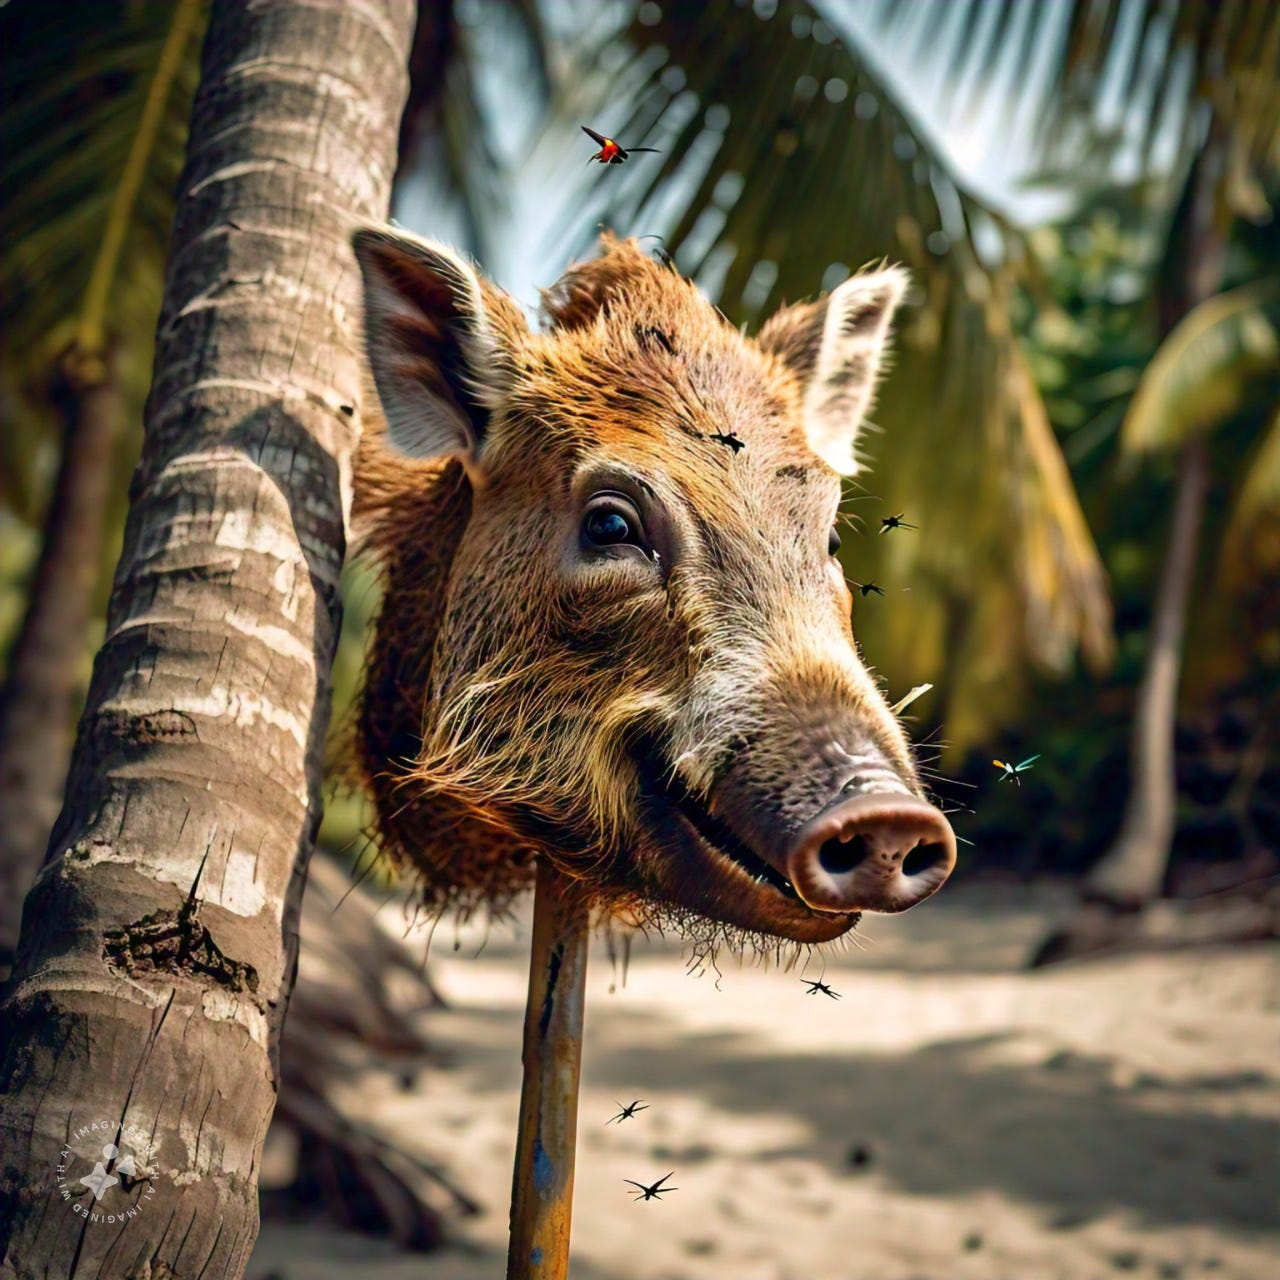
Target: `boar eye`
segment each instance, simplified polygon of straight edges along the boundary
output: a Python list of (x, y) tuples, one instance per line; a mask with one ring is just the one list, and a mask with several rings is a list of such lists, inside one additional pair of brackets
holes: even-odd
[(841, 545), (841, 539), (837, 529), (833, 526), (829, 532), (828, 545), (828, 554), (834, 556), (838, 551)]
[(590, 546), (605, 547), (620, 545), (643, 546), (644, 538), (640, 517), (631, 503), (619, 495), (605, 494), (594, 497), (583, 518), (582, 531), (585, 542)]

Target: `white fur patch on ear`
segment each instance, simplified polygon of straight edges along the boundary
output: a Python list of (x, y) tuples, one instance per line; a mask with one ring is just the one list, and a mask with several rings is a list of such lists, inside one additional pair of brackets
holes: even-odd
[(825, 316), (816, 361), (806, 387), (804, 404), (805, 424), (809, 443), (814, 452), (842, 475), (854, 474), (858, 469), (855, 447), (860, 425), (872, 401), (886, 347), (891, 320), (910, 280), (905, 270), (898, 267), (890, 267), (854, 276), (833, 290), (826, 302)]
[(366, 355), (383, 410), (390, 445), (411, 458), (459, 457), (470, 471), (474, 471), (489, 413), (498, 406), (510, 385), (511, 361), (489, 320), (480, 279), (466, 259), (449, 247), (383, 227), (362, 227), (351, 239), (364, 282), (364, 323)]

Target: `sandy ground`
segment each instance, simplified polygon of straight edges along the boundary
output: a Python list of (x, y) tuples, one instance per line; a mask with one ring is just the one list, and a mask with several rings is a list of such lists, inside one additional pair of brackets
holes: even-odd
[[(961, 884), (904, 917), (876, 919), (862, 931), (863, 949), (827, 959), (824, 977), (843, 999), (807, 995), (798, 974), (724, 964), (722, 977), (686, 975), (678, 946), (639, 941), (623, 986), (601, 947), (591, 959), (571, 1275), (581, 1280), (1088, 1280), (1117, 1275), (1261, 1280), (1280, 1276), (1280, 968), (1275, 945), (1124, 956), (1027, 974), (1019, 963), (1061, 903), (1051, 890)], [(504, 1276), (507, 1203), (517, 1107), (527, 931), (509, 931), (454, 952), (437, 936), (432, 972), (452, 1007), (427, 1019), (428, 1035), (448, 1056), (409, 1092), (352, 1082), (366, 1112), (444, 1162), (486, 1210), (458, 1226), (456, 1246), (419, 1257), (319, 1225), (265, 1224), (249, 1275), (257, 1279), (479, 1280)], [(678, 1190), (663, 1202), (632, 1203), (624, 1177), (649, 1182), (671, 1169)], [(605, 1125), (618, 1102), (640, 1098), (651, 1108), (619, 1125)]]

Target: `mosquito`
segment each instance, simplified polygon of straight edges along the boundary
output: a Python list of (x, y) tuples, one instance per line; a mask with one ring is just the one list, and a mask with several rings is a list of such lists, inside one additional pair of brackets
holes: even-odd
[(1012, 779), (1019, 787), (1021, 783), (1018, 774), (1028, 769), (1037, 760), (1042, 757), (1038, 753), (1016, 765), (993, 759), (993, 764), (1003, 771), (1000, 780)]
[(882, 518), (879, 533), (882, 534), (894, 529), (899, 529), (914, 530), (919, 527), (904, 521), (905, 512), (898, 515)]
[(858, 589), (863, 597), (873, 593), (883, 597), (885, 594), (885, 590), (873, 581), (865, 583), (860, 583), (855, 581), (851, 584)]
[(616, 141), (603, 135), (584, 125), (580, 128), (602, 148), (590, 157), (588, 162), (597, 161), (602, 164), (623, 164), (633, 152), (641, 152), (660, 153), (658, 149), (643, 147), (622, 148)]
[(816, 980), (800, 979), (809, 989), (806, 994), (814, 995), (821, 993), (834, 1000), (838, 1000), (842, 998), (840, 994), (836, 992), (827, 984), (824, 981)]
[(618, 1113), (609, 1120), (606, 1124), (623, 1121), (628, 1118), (634, 1117), (638, 1111), (649, 1109), (649, 1105), (638, 1099), (629, 1104), (625, 1105), (619, 1102), (615, 1103), (620, 1109)]
[(662, 1184), (675, 1174), (673, 1170), (653, 1184), (648, 1186), (632, 1180), (624, 1179), (626, 1183), (638, 1189), (633, 1195), (638, 1200), (660, 1199), (662, 1195), (678, 1189), (674, 1187), (664, 1187)]
[(727, 433), (715, 433), (708, 436), (710, 440), (723, 444), (729, 447), (735, 455), (740, 450), (745, 447), (745, 443), (732, 432)]

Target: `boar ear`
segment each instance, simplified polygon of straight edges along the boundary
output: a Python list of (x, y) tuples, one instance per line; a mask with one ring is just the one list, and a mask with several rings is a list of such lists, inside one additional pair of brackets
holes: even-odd
[(514, 351), (525, 324), (513, 302), (484, 282), (460, 254), (444, 246), (382, 227), (364, 227), (353, 233), (352, 245), (363, 276), (365, 350), (387, 425), (387, 440), (396, 451), (413, 458), (459, 457), (473, 481), (483, 480), (480, 459), (489, 417), (509, 393), (514, 377)]
[(821, 301), (789, 307), (774, 315), (759, 334), (759, 344), (785, 361), (799, 377), (804, 390), (805, 427), (812, 450), (841, 474), (852, 474), (859, 468), (854, 451), (860, 425), (872, 400), (887, 344), (890, 322), (910, 280), (905, 270), (897, 266), (852, 276)]

